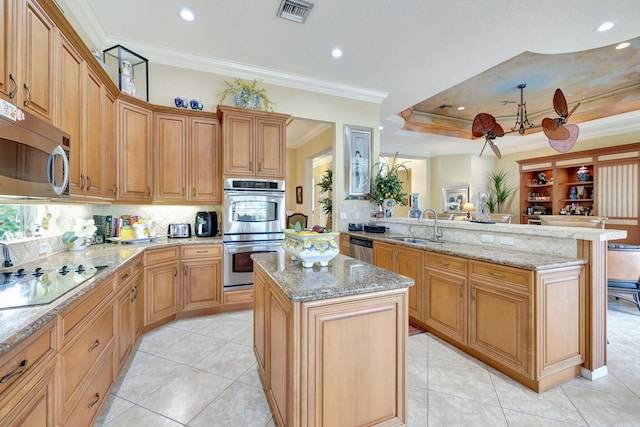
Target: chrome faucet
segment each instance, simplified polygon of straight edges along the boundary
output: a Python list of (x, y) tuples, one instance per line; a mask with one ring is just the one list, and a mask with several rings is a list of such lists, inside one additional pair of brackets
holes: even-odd
[(437, 212), (432, 208), (427, 208), (422, 211), (422, 212), (418, 219), (418, 223), (422, 223), (424, 217), (427, 212), (433, 212), (434, 218), (434, 234), (432, 239), (430, 240), (437, 241), (442, 237), (442, 233), (440, 229), (439, 229)]
[(3, 267), (11, 267), (13, 266), (8, 246), (4, 243), (0, 243), (2, 245), (3, 249), (4, 260)]

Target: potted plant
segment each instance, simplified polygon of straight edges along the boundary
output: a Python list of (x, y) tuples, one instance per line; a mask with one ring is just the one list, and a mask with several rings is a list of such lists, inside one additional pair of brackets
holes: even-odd
[(487, 206), (492, 214), (497, 207), (497, 213), (502, 213), (502, 208), (511, 195), (515, 192), (516, 187), (508, 184), (507, 180), (511, 175), (502, 169), (492, 172), (486, 175), (489, 181), (489, 194)]
[(91, 240), (94, 234), (97, 230), (94, 220), (92, 219), (85, 220), (80, 218), (81, 219), (76, 219), (72, 231), (66, 231), (61, 238), (62, 242), (66, 244), (69, 250), (74, 251), (84, 250), (91, 244)]
[(406, 206), (408, 195), (403, 188), (403, 183), (398, 176), (401, 170), (408, 172), (405, 162), (397, 163), (397, 157), (398, 153), (396, 153), (391, 163), (385, 163), (377, 162), (373, 167), (378, 169), (375, 174), (371, 188), (371, 202), (377, 204), (381, 210), (384, 200), (390, 199), (402, 206)]
[(321, 176), (320, 181), (317, 185), (320, 187), (320, 193), (323, 197), (319, 198), (318, 202), (321, 206), (322, 212), (327, 215), (326, 229), (332, 228), (332, 169), (328, 167)]
[(258, 83), (255, 79), (250, 83), (239, 78), (235, 78), (233, 83), (226, 80), (224, 82), (226, 86), (225, 89), (219, 92), (219, 104), (222, 104), (227, 97), (232, 95), (236, 106), (255, 110), (258, 109), (262, 109), (268, 111), (273, 111), (273, 106), (275, 103), (271, 102), (267, 96), (266, 89), (258, 87)]

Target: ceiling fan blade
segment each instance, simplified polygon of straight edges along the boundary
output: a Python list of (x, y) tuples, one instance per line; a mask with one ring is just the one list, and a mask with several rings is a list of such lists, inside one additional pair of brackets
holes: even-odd
[(569, 113), (568, 112), (567, 118), (571, 116), (576, 110), (580, 105), (580, 102), (578, 102), (572, 109)]
[(489, 141), (489, 139), (485, 139), (485, 142), (479, 155), (479, 157), (481, 157), (483, 153), (488, 141)]
[(489, 145), (498, 159), (501, 159), (501, 153), (499, 149), (492, 139), (488, 139), (488, 141)]
[(559, 116), (566, 118), (568, 115), (568, 109), (567, 105), (566, 100), (562, 91), (558, 88), (554, 93), (553, 102), (554, 109)]
[(569, 137), (566, 139), (554, 139), (550, 138), (549, 141), (550, 146), (555, 150), (561, 153), (565, 153), (569, 151), (574, 145), (578, 137), (579, 129), (577, 125), (572, 124), (568, 124), (564, 126), (569, 131)]
[(478, 137), (483, 136), (488, 132), (492, 130), (496, 124), (496, 121), (494, 117), (486, 113), (480, 113), (475, 116), (473, 122), (472, 129), (472, 133), (474, 137)]
[(559, 124), (556, 120), (548, 118), (544, 118), (542, 121), (542, 125), (543, 131), (548, 138), (553, 139), (560, 140), (569, 138), (569, 131), (563, 126)]
[(492, 131), (497, 137), (503, 137), (505, 133), (504, 129), (502, 128), (500, 124), (496, 123)]

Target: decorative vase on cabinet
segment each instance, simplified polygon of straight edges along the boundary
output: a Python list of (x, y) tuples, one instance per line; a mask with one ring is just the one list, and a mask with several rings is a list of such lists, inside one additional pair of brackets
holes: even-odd
[(589, 181), (591, 177), (589, 172), (587, 168), (583, 166), (578, 169), (577, 173), (577, 177), (578, 181), (582, 182)]
[(249, 109), (253, 110), (257, 110), (260, 103), (260, 98), (258, 94), (251, 95), (248, 91), (242, 89), (239, 94), (234, 94), (234, 100), (235, 106)]
[(421, 211), (418, 205), (418, 201), (419, 193), (412, 193), (411, 196), (411, 208), (409, 212), (409, 218), (419, 218), (421, 214)]

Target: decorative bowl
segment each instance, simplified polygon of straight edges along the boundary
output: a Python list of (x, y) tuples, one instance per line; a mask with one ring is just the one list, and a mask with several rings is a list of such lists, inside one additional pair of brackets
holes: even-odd
[(302, 264), (305, 268), (311, 268), (314, 263), (318, 263), (322, 266), (327, 266), (329, 261), (335, 257), (339, 252), (339, 246), (336, 239), (339, 234), (338, 232), (329, 232), (321, 233), (310, 231), (303, 231), (297, 232), (292, 229), (283, 230), (285, 236), (282, 245), (283, 249), (290, 255), (292, 260), (300, 260)]

